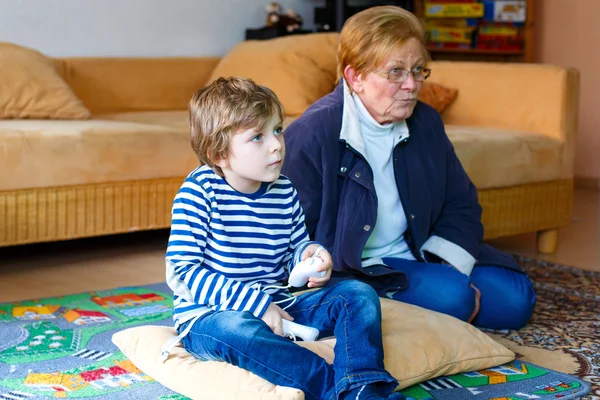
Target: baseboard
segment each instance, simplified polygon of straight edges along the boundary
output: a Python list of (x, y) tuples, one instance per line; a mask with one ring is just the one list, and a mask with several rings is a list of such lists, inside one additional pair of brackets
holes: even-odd
[(574, 179), (574, 183), (576, 188), (577, 188), (600, 189), (600, 178), (582, 177), (575, 177)]

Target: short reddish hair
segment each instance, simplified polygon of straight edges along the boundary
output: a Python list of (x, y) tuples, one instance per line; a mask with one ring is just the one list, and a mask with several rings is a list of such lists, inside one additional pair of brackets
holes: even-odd
[(350, 17), (345, 23), (341, 31), (337, 57), (337, 68), (338, 80), (344, 77), (344, 69), (349, 65), (361, 74), (381, 64), (385, 59), (388, 52), (392, 49), (403, 44), (408, 38), (415, 38), (421, 43), (424, 56), (428, 62), (429, 57), (425, 44), (425, 31), (422, 23), (414, 14), (400, 7), (394, 6), (375, 6), (362, 11)]

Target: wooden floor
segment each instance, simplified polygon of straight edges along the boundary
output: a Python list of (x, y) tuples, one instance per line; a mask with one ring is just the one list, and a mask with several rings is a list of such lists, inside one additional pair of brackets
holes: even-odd
[[(90, 239), (7, 248), (0, 248), (0, 302), (15, 301), (127, 286), (161, 282), (165, 280), (164, 254), (168, 237), (168, 230), (163, 230)], [(586, 269), (600, 271), (600, 192), (588, 189), (576, 189), (572, 226), (560, 230), (560, 248), (556, 254), (547, 256), (537, 255), (535, 251), (535, 234), (524, 235), (490, 241), (489, 243), (504, 250)]]
[(560, 230), (559, 235), (559, 247), (557, 253), (550, 255), (537, 254), (535, 245), (536, 235), (530, 234), (504, 238), (488, 241), (488, 243), (498, 248), (511, 253), (516, 253), (536, 258), (590, 270), (600, 271), (600, 191), (591, 189), (576, 189), (572, 221), (571, 225)]

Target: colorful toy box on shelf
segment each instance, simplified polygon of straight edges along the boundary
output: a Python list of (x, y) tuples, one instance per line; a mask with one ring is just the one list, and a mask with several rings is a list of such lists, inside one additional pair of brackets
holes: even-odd
[(473, 35), (477, 27), (477, 19), (453, 18), (433, 18), (425, 20), (425, 27), (428, 37), (428, 42), (431, 47), (442, 48), (471, 48), (473, 41)]
[(527, 7), (526, 0), (483, 0), (484, 12), (483, 19), (489, 21), (523, 23), (526, 21)]
[(503, 51), (508, 52), (519, 52), (523, 50), (524, 46), (524, 42), (521, 30), (522, 28), (516, 24), (481, 21), (475, 37), (475, 47), (479, 49)]
[(500, 52), (523, 52), (523, 37), (519, 36), (513, 37), (502, 36), (486, 35), (478, 35), (475, 40), (476, 46), (477, 49), (486, 50), (492, 50)]
[(483, 0), (484, 10), (484, 16), (480, 21), (475, 40), (475, 47), (479, 49), (503, 51), (508, 52), (516, 52), (523, 51), (524, 47), (524, 41), (522, 29), (527, 17), (526, 13), (527, 5), (525, 0)]
[(424, 22), (428, 37), (428, 47), (433, 50), (454, 49), (459, 49), (463, 50), (476, 49), (501, 52), (522, 52), (524, 47), (523, 28), (526, 18), (527, 0), (426, 0), (424, 8), (425, 18)]
[(452, 0), (448, 0), (444, 2), (430, 1), (425, 2), (425, 16), (429, 18), (479, 18), (484, 16), (484, 7), (482, 3), (475, 1), (468, 1), (457, 2)]
[(441, 49), (471, 49), (473, 46), (473, 37), (474, 33), (477, 28), (477, 18), (483, 16), (483, 5), (477, 0), (427, 0), (425, 4), (425, 26), (428, 37), (428, 44), (430, 48)]

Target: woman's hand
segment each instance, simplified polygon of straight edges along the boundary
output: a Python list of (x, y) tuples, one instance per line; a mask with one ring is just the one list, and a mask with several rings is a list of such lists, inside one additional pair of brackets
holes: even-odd
[(293, 318), (287, 312), (282, 309), (277, 305), (273, 303), (270, 303), (266, 311), (263, 315), (261, 319), (271, 328), (274, 333), (280, 336), (283, 336), (282, 327), (282, 318), (293, 322)]
[[(467, 321), (469, 323), (471, 323), (475, 318), (479, 312), (480, 308), (480, 304), (481, 294), (480, 290), (472, 283), (470, 283), (471, 288), (474, 290), (475, 298), (475, 304), (473, 312)], [(456, 268), (446, 261), (442, 259), (441, 262), (442, 264), (450, 266), (456, 269)]]
[(473, 313), (470, 317), (467, 322), (470, 323), (474, 320), (478, 313), (480, 308), (480, 303), (481, 293), (479, 289), (472, 283), (470, 285), (473, 289), (475, 292), (475, 305)]
[(326, 271), (326, 276), (321, 278), (322, 277), (310, 277), (307, 286), (310, 288), (314, 288), (321, 287), (330, 279), (331, 275), (332, 263), (332, 259), (330, 253), (319, 244), (311, 244), (306, 248), (302, 254), (301, 259), (303, 261), (308, 258), (313, 256), (318, 250), (317, 257), (323, 262), (318, 269), (318, 271)]

